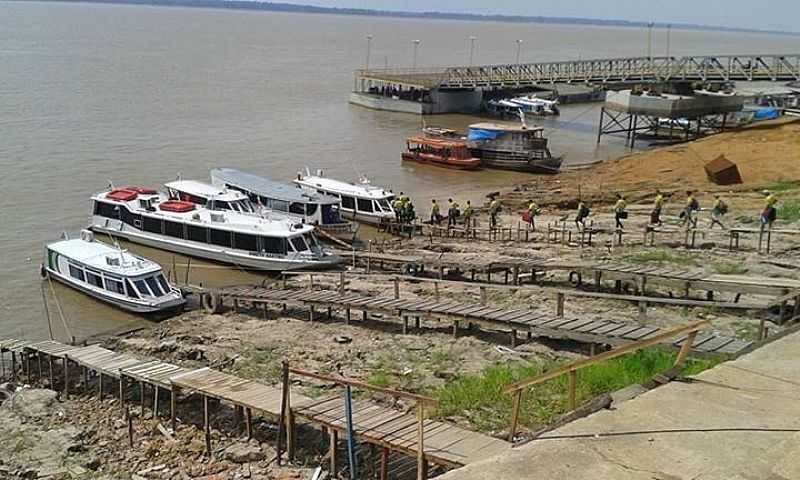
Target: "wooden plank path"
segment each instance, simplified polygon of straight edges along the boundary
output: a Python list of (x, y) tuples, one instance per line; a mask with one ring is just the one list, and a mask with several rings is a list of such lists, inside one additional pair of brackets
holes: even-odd
[[(54, 388), (53, 359), (60, 359), (63, 363), (64, 392), (68, 396), (69, 364), (84, 368), (84, 389), (88, 384), (88, 370), (95, 371), (99, 376), (98, 391), (101, 399), (103, 395), (103, 377), (110, 377), (118, 380), (122, 409), (125, 413), (125, 382), (132, 379), (140, 383), (142, 407), (144, 413), (144, 384), (152, 386), (155, 393), (153, 408), (154, 415), (159, 415), (158, 390), (167, 389), (171, 392), (170, 410), (173, 432), (176, 426), (176, 405), (179, 392), (203, 396), (206, 449), (211, 452), (209, 397), (233, 405), (238, 419), (245, 413), (245, 425), (248, 437), (252, 436), (252, 412), (256, 411), (279, 419), (282, 415), (283, 389), (208, 368), (189, 369), (157, 360), (145, 360), (128, 354), (120, 353), (97, 346), (72, 346), (53, 341), (33, 342), (0, 339), (0, 352), (15, 352), (25, 357), (27, 375), (31, 376), (30, 359), (46, 357), (49, 363), (51, 388)], [(424, 419), (422, 434), (424, 438), (423, 457), (425, 462), (455, 468), (493, 456), (511, 448), (511, 443), (433, 419)], [(417, 416), (365, 400), (360, 400), (353, 403), (353, 424), (357, 440), (381, 447), (386, 452), (392, 451), (418, 458), (417, 446), (420, 436)], [(344, 432), (346, 428), (343, 397), (337, 396), (314, 399), (291, 392), (287, 429), (290, 453), (293, 449), (294, 418), (331, 431)], [(386, 478), (385, 467), (381, 472), (382, 478)], [(38, 376), (42, 377), (41, 365)]]
[(444, 255), (402, 255), (362, 252), (355, 252), (355, 258), (357, 263), (369, 269), (373, 268), (397, 270), (414, 275), (425, 275), (427, 271), (442, 279), (448, 276), (464, 277), (468, 273), (471, 280), (475, 280), (477, 275), (484, 275), (484, 280), (491, 283), (493, 274), (501, 273), (504, 284), (521, 284), (525, 280), (535, 281), (543, 273), (558, 271), (567, 272), (572, 283), (581, 284), (585, 280), (592, 280), (598, 288), (604, 280), (633, 282), (642, 294), (649, 285), (659, 285), (681, 289), (684, 294), (692, 289), (710, 292), (764, 295), (779, 297), (796, 291), (800, 301), (800, 281), (792, 279), (754, 276), (707, 274), (701, 270), (667, 266), (634, 264), (623, 262), (506, 257), (496, 260), (467, 259)]
[[(455, 302), (438, 302), (430, 300), (374, 297), (328, 290), (304, 290), (276, 289), (248, 286), (228, 287), (220, 291), (221, 298), (231, 299), (236, 304), (242, 301), (265, 305), (269, 304), (290, 305), (308, 308), (313, 321), (315, 308), (327, 308), (329, 317), (333, 308), (344, 309), (345, 321), (349, 323), (352, 309), (361, 311), (366, 318), (367, 311), (392, 315), (402, 320), (404, 334), (408, 329), (408, 322), (412, 317), (418, 322), (422, 318), (452, 322), (455, 334), (458, 330), (460, 322), (477, 324), (490, 329), (511, 330), (511, 345), (515, 345), (518, 332), (525, 332), (529, 335), (561, 340), (570, 340), (593, 344), (619, 345), (657, 335), (664, 330), (654, 326), (588, 318), (565, 317), (528, 309), (509, 309), (493, 306)], [(751, 347), (752, 342), (712, 333), (705, 341), (696, 341), (694, 351), (705, 353), (737, 354)], [(682, 344), (682, 338), (673, 345), (679, 348)]]

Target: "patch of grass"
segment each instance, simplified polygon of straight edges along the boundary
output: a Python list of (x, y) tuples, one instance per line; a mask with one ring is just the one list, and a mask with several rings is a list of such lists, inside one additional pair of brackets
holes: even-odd
[(744, 274), (749, 270), (740, 263), (732, 262), (718, 262), (713, 265), (714, 271), (719, 274), (735, 275)]
[(765, 185), (765, 188), (773, 192), (783, 192), (791, 190), (800, 189), (800, 181), (796, 180), (781, 179)]
[(759, 341), (759, 332), (760, 326), (755, 320), (738, 320), (733, 323), (733, 327), (735, 328), (736, 336), (745, 340), (754, 341)]
[[(500, 364), (487, 367), (481, 373), (460, 376), (438, 392), (439, 403), (438, 414), (445, 416), (465, 416), (476, 429), (483, 431), (498, 431), (508, 428), (512, 403), (511, 396), (503, 392), (504, 387), (510, 383), (540, 374), (557, 366), (553, 361), (542, 365), (518, 364)], [(612, 392), (633, 384), (644, 382), (656, 374), (671, 368), (677, 352), (656, 348), (637, 352), (582, 369), (578, 373), (577, 401), (581, 403), (605, 393)], [(520, 412), (520, 424), (533, 429), (546, 425), (568, 410), (567, 385), (568, 381), (566, 375), (528, 389), (523, 394)], [(689, 359), (684, 374), (695, 374), (716, 364), (719, 360), (701, 360)]]
[(232, 369), (232, 373), (250, 380), (266, 381), (268, 383), (273, 383), (279, 381), (281, 376), (281, 366), (279, 360), (279, 353), (277, 347), (268, 346), (246, 350), (242, 355), (235, 363)]
[(666, 250), (660, 249), (623, 256), (624, 260), (632, 263), (647, 264), (656, 264), (661, 265), (666, 264), (670, 264), (686, 266), (699, 266), (699, 260), (697, 255), (676, 253)]
[(779, 221), (790, 223), (800, 220), (800, 199), (788, 199), (778, 204), (777, 209), (777, 217)]
[(372, 385), (379, 387), (387, 387), (391, 384), (390, 373), (383, 370), (379, 370), (374, 372), (368, 377), (367, 382)]

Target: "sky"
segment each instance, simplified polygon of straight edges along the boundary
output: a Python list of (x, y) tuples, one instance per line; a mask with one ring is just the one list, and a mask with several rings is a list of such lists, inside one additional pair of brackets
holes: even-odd
[(557, 16), (674, 23), (685, 23), (779, 31), (800, 32), (800, 0), (623, 0), (457, 0), (273, 0), (289, 3), (337, 7), (414, 11), (428, 11), (539, 16)]

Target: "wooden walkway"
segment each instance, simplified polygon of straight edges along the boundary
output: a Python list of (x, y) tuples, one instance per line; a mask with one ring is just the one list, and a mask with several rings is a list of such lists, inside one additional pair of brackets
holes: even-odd
[[(154, 392), (153, 413), (159, 415), (159, 391), (166, 389), (170, 394), (170, 415), (174, 432), (178, 395), (200, 394), (203, 398), (206, 447), (211, 452), (209, 398), (216, 399), (234, 406), (238, 424), (244, 412), (247, 436), (252, 436), (252, 412), (257, 411), (276, 419), (282, 418), (283, 389), (207, 368), (189, 369), (157, 360), (146, 360), (96, 346), (71, 346), (52, 341), (34, 342), (0, 339), (0, 353), (12, 352), (14, 360), (12, 376), (16, 377), (18, 356), (20, 368), (30, 379), (33, 373), (31, 361), (39, 360), (39, 377), (43, 379), (42, 358), (49, 364), (50, 387), (55, 389), (59, 378), (65, 395), (69, 395), (69, 386), (76, 383), (69, 371), (77, 366), (83, 369), (83, 388), (89, 388), (89, 370), (98, 373), (98, 394), (102, 399), (104, 378), (117, 379), (123, 413), (125, 410), (125, 385), (132, 380), (139, 383), (143, 413), (145, 404), (145, 385), (151, 386)], [(390, 451), (418, 458), (417, 447), (420, 436), (417, 416), (361, 399), (353, 403), (353, 421), (356, 440), (381, 447), (383, 451), (382, 478), (387, 478), (386, 461)], [(439, 421), (425, 418), (423, 426), (425, 472), (429, 463), (455, 468), (495, 455), (512, 447), (508, 442)], [(339, 396), (314, 399), (292, 392), (287, 397), (289, 446), (291, 452), (293, 448), (295, 418), (330, 431), (346, 432), (343, 397)], [(56, 375), (54, 363), (61, 360), (61, 373)], [(114, 394), (112, 389), (105, 394)]]
[[(314, 320), (316, 308), (328, 309), (329, 318), (333, 308), (344, 310), (346, 324), (350, 322), (352, 310), (361, 311), (364, 317), (370, 312), (392, 315), (403, 320), (403, 333), (408, 332), (408, 321), (414, 318), (419, 326), (420, 318), (452, 322), (454, 334), (458, 332), (460, 322), (476, 324), (488, 329), (500, 329), (510, 331), (512, 345), (516, 344), (518, 332), (528, 333), (529, 337), (534, 336), (596, 344), (618, 345), (655, 336), (664, 331), (659, 327), (588, 318), (566, 317), (528, 309), (509, 309), (492, 306), (427, 300), (374, 297), (334, 291), (274, 289), (248, 286), (226, 288), (220, 291), (221, 298), (232, 300), (237, 306), (241, 301), (264, 305), (271, 304), (301, 306), (309, 309), (309, 318)], [(694, 343), (694, 351), (705, 353), (738, 354), (750, 348), (754, 343), (713, 333), (706, 333)], [(673, 346), (680, 347), (684, 339), (678, 339)]]

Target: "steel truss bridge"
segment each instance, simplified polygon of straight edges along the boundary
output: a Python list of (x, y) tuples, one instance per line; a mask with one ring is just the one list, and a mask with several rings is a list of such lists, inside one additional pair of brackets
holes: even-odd
[(356, 82), (364, 84), (390, 84), (427, 90), (435, 89), (490, 88), (513, 88), (521, 86), (563, 83), (631, 83), (635, 82), (702, 81), (722, 82), (735, 81), (800, 81), (800, 54), (773, 54), (769, 55), (732, 55), (665, 57), (637, 57), (536, 63), (413, 69), (373, 69), (356, 71)]

